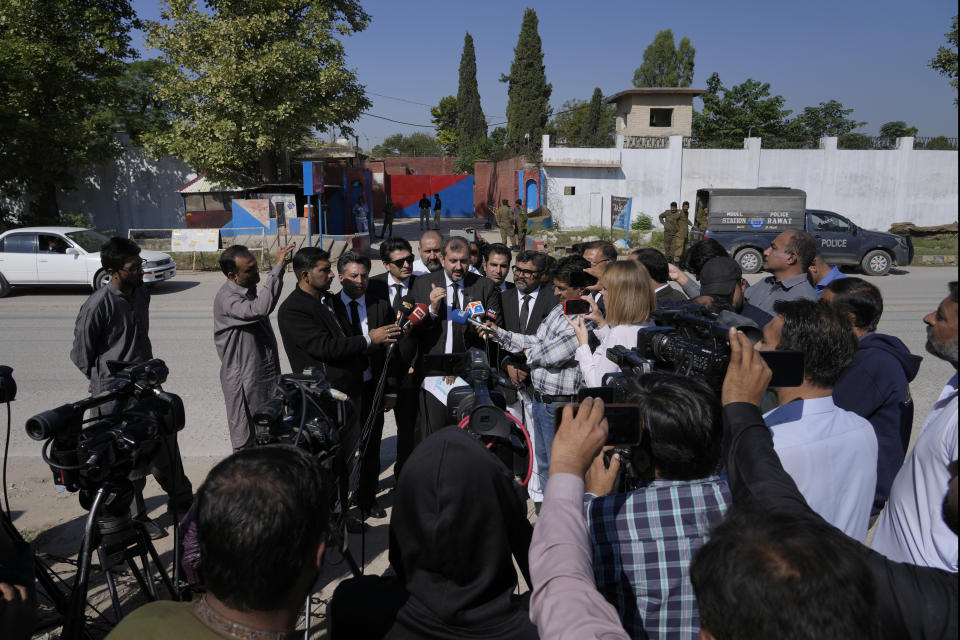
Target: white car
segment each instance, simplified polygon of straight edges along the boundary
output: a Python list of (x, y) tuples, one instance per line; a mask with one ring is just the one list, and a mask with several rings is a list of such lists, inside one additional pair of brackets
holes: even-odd
[[(93, 230), (75, 227), (31, 227), (11, 230), (0, 234), (0, 297), (7, 295), (12, 285), (85, 284), (97, 289), (110, 282), (111, 278), (102, 267), (99, 252), (100, 247), (109, 239)], [(140, 254), (144, 264), (144, 282), (149, 284), (172, 278), (176, 273), (176, 264), (168, 254), (156, 251), (142, 250)]]

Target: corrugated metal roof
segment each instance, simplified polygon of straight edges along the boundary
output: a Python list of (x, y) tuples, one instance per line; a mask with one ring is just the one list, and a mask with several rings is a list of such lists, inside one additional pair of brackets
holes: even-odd
[(245, 189), (241, 187), (227, 186), (208, 180), (203, 174), (179, 188), (178, 192), (182, 194), (197, 193), (234, 192), (243, 192)]

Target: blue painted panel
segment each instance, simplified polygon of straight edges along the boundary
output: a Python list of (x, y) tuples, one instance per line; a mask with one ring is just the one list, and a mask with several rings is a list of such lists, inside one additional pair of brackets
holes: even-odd
[(538, 186), (535, 180), (531, 179), (527, 181), (525, 191), (524, 206), (529, 210), (537, 209), (538, 197)]
[(252, 215), (236, 201), (232, 201), (232, 219), (221, 228), (221, 236), (229, 237), (257, 233), (256, 228), (266, 228), (261, 221)]

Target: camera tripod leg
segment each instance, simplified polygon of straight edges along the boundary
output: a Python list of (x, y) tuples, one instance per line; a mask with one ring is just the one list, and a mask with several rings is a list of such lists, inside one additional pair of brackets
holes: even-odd
[[(122, 610), (120, 606), (119, 594), (116, 587), (114, 575), (110, 569), (104, 569), (105, 575), (112, 606), (117, 622), (122, 618)], [(101, 566), (104, 566), (104, 558), (101, 554)]]
[(106, 493), (105, 487), (101, 487), (96, 493), (84, 527), (84, 534), (78, 561), (78, 569), (69, 598), (69, 611), (66, 617), (62, 634), (62, 640), (76, 640), (82, 637), (84, 630), (85, 612), (91, 559), (93, 549), (94, 525)]
[[(144, 547), (151, 557), (160, 577), (161, 581), (168, 592), (174, 600), (178, 600), (178, 592), (175, 590), (174, 585), (162, 564), (158, 553), (152, 542), (145, 532), (141, 532)], [(143, 556), (144, 565), (144, 569), (148, 576), (153, 586), (153, 580), (149, 570), (149, 566), (146, 561), (146, 553)], [(158, 598), (155, 586), (153, 589), (154, 599)]]

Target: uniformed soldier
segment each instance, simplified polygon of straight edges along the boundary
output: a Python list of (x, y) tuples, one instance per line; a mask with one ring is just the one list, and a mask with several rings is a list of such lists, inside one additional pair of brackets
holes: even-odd
[(520, 251), (525, 250), (525, 240), (527, 229), (527, 211), (521, 200), (517, 199), (515, 203), (514, 214), (514, 236), (515, 244)]
[(659, 221), (663, 225), (664, 235), (664, 254), (670, 261), (675, 262), (675, 258), (678, 226), (680, 213), (679, 213), (676, 202), (670, 202), (670, 208), (659, 215)]
[(496, 220), (500, 229), (501, 241), (505, 246), (510, 246), (510, 241), (514, 231), (513, 213), (510, 207), (507, 199), (502, 199), (502, 205), (496, 210)]
[(696, 216), (696, 226), (701, 229), (706, 230), (708, 221), (708, 209), (705, 205), (697, 211)]
[(679, 220), (678, 228), (678, 232), (680, 239), (679, 243), (680, 247), (677, 261), (687, 249), (689, 246), (690, 235), (689, 237), (689, 229), (693, 224), (689, 218), (689, 211), (690, 205), (688, 201), (683, 201), (681, 211), (682, 216)]

